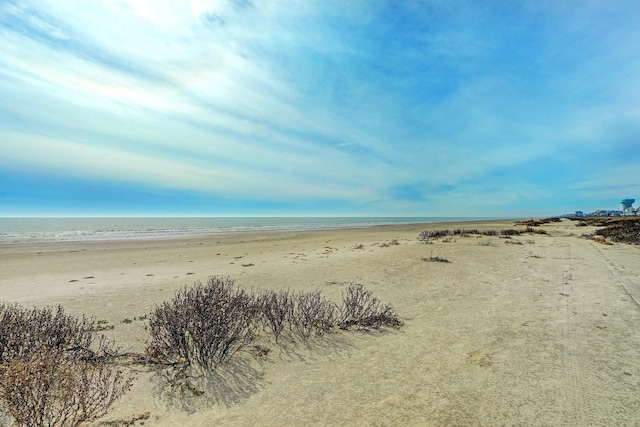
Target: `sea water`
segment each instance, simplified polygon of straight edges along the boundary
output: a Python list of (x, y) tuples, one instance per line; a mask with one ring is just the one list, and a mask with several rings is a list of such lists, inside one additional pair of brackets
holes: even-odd
[(148, 238), (158, 238), (219, 233), (262, 231), (295, 231), (371, 227), (381, 225), (480, 220), (489, 218), (419, 217), (123, 217), (41, 218), (0, 218), (0, 242), (38, 241), (43, 240), (102, 240)]

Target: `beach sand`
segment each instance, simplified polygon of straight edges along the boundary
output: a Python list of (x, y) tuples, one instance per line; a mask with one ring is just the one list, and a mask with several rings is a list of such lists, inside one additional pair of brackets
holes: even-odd
[[(93, 316), (114, 329), (103, 332), (125, 352), (143, 352), (148, 338), (144, 317), (181, 287), (214, 275), (230, 276), (241, 286), (251, 289), (321, 290), (324, 296), (338, 302), (347, 283), (360, 282), (383, 301), (393, 304), (405, 326), (378, 332), (338, 331), (313, 340), (309, 345), (289, 342), (280, 347), (265, 337), (259, 342), (271, 351), (260, 357), (246, 350), (235, 355), (233, 361), (205, 380), (204, 395), (187, 397), (175, 394), (148, 368), (136, 365), (137, 379), (131, 391), (100, 421), (129, 420), (148, 411), (149, 416), (134, 425), (183, 426), (235, 425), (244, 426), (472, 426), (522, 425), (533, 426), (640, 425), (640, 248), (623, 244), (606, 245), (579, 237), (595, 229), (566, 221), (540, 226), (548, 235), (527, 234), (507, 239), (486, 236), (454, 237), (451, 242), (418, 243), (417, 236), (421, 230), (459, 227), (498, 230), (515, 227), (513, 221), (386, 226), (362, 229), (297, 232), (244, 233), (150, 240), (22, 243), (0, 244), (0, 299), (29, 306), (62, 305), (69, 314)], [(423, 261), (431, 255), (446, 258), (450, 263)], [(382, 245), (397, 238), (399, 245)]]

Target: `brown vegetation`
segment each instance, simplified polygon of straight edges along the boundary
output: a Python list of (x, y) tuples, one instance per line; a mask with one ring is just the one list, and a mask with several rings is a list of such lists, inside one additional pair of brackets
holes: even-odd
[(469, 237), (472, 235), (495, 236), (514, 236), (521, 235), (525, 233), (542, 234), (547, 234), (545, 230), (537, 229), (529, 226), (525, 229), (506, 229), (498, 231), (494, 230), (462, 229), (455, 229), (451, 230), (447, 229), (437, 230), (428, 230), (420, 232), (417, 239), (422, 243), (428, 244), (433, 242), (433, 240), (441, 238), (449, 239), (452, 236)]
[(522, 225), (530, 227), (534, 227), (543, 225), (551, 223), (556, 223), (561, 222), (561, 218), (557, 217), (553, 217), (551, 218), (537, 219), (533, 219), (517, 222), (516, 225)]
[(133, 377), (127, 376), (119, 369), (107, 363), (114, 355), (112, 345), (101, 336), (97, 336), (93, 321), (84, 317), (80, 319), (67, 315), (60, 306), (55, 309), (48, 307), (29, 310), (16, 305), (0, 303), (0, 403), (19, 426), (42, 426), (75, 425), (104, 415), (115, 401), (127, 392), (132, 383)]
[(241, 289), (235, 289), (233, 279), (217, 276), (209, 279), (205, 285), (197, 281), (193, 286), (184, 288), (178, 291), (172, 300), (163, 302), (149, 317), (151, 341), (147, 347), (147, 353), (151, 358), (168, 364), (185, 363), (189, 365), (196, 363), (202, 367), (210, 369), (223, 362), (254, 339), (257, 326), (256, 309), (253, 296)]
[(343, 294), (343, 303), (341, 308), (340, 327), (344, 329), (354, 325), (360, 327), (369, 327), (377, 329), (383, 326), (399, 327), (403, 324), (398, 318), (397, 314), (390, 304), (384, 304), (377, 298), (373, 296), (372, 292), (366, 289), (360, 284), (350, 284)]

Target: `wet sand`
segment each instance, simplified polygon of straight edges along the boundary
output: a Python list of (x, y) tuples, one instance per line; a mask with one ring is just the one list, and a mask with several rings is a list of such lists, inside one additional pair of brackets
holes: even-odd
[[(579, 237), (594, 230), (568, 221), (540, 226), (548, 235), (524, 235), (506, 239), (484, 236), (459, 237), (426, 245), (416, 239), (421, 230), (446, 228), (515, 229), (513, 221), (492, 222), (407, 225), (330, 231), (247, 233), (150, 240), (0, 244), (0, 299), (30, 306), (62, 304), (69, 314), (87, 314), (114, 328), (104, 333), (125, 351), (143, 352), (148, 337), (144, 317), (160, 302), (172, 297), (176, 289), (213, 275), (231, 275), (239, 286), (252, 289), (321, 290), (326, 297), (338, 302), (347, 283), (362, 283), (384, 302), (392, 303), (405, 325), (400, 329), (374, 333), (338, 331), (313, 341), (309, 347), (299, 342), (279, 346), (263, 337), (260, 343), (271, 351), (259, 357), (248, 351), (237, 354), (233, 362), (207, 379), (204, 395), (187, 397), (170, 394), (151, 371), (140, 366), (134, 387), (101, 421), (128, 420), (149, 411), (145, 425), (323, 426), (330, 425), (376, 426), (529, 425), (535, 426), (640, 425), (640, 248), (623, 244), (605, 245)], [(445, 257), (450, 263), (426, 262), (423, 257)], [(394, 238), (400, 244), (386, 246)]]

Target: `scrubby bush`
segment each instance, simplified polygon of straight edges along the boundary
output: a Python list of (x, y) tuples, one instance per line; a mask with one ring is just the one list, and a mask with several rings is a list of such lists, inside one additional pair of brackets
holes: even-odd
[(332, 302), (326, 299), (322, 296), (320, 291), (307, 292), (302, 291), (293, 295), (294, 306), (289, 321), (291, 329), (296, 331), (305, 340), (309, 339), (314, 332), (317, 335), (321, 335), (330, 330), (336, 324), (337, 316), (337, 306)]
[(35, 354), (44, 349), (57, 349), (65, 352), (68, 356), (84, 359), (93, 359), (105, 356), (109, 352), (111, 345), (95, 333), (92, 320), (85, 317), (77, 318), (66, 314), (61, 306), (54, 308), (50, 307), (27, 309), (15, 304), (9, 304), (2, 302), (0, 306), (0, 364), (7, 360), (15, 359), (27, 361)]
[(351, 326), (368, 327), (377, 329), (383, 326), (399, 327), (403, 324), (398, 318), (397, 314), (390, 304), (384, 304), (361, 284), (350, 284), (343, 294), (343, 301), (340, 310), (341, 314), (339, 324), (341, 328), (345, 329)]
[(436, 239), (454, 234), (449, 230), (426, 230), (419, 233), (418, 240), (424, 242), (429, 242), (434, 239)]
[(152, 342), (147, 347), (148, 356), (170, 363), (185, 363), (189, 365), (196, 364), (204, 368), (210, 369), (225, 361), (239, 350), (247, 345), (254, 339), (258, 323), (258, 309), (254, 297), (243, 290), (235, 288), (233, 278), (216, 276), (209, 279), (205, 285), (197, 281), (194, 286), (184, 288), (178, 291), (172, 300), (164, 302), (148, 317)]
[(640, 245), (640, 218), (634, 217), (626, 217), (608, 223), (605, 228), (596, 230), (596, 234), (612, 241)]
[(503, 229), (505, 230), (501, 230), (500, 234), (503, 236), (517, 236), (522, 234), (526, 231), (515, 229)]
[(439, 256), (428, 256), (430, 257), (426, 257), (420, 258), (423, 260), (421, 261), (433, 262), (446, 263), (450, 263), (452, 262), (447, 259)]
[(280, 335), (288, 322), (292, 319), (295, 305), (294, 297), (291, 292), (282, 290), (278, 292), (272, 291), (265, 291), (258, 295), (257, 300), (257, 306), (262, 317), (263, 324), (272, 332), (277, 343)]
[(106, 414), (111, 405), (128, 391), (132, 383), (132, 377), (127, 377), (122, 371), (105, 364), (71, 357), (61, 349), (51, 347), (43, 348), (32, 354), (28, 360), (14, 359), (6, 360), (0, 367), (0, 397), (18, 426), (76, 426), (85, 421), (94, 419)]
[(126, 377), (121, 371), (106, 363), (113, 355), (112, 345), (102, 336), (98, 336), (92, 320), (85, 317), (79, 318), (67, 315), (59, 305), (56, 309), (50, 307), (27, 309), (14, 304), (0, 303), (0, 406), (13, 417), (16, 424), (22, 426), (45, 426), (72, 425), (104, 415), (115, 400), (122, 396), (130, 387), (133, 377)]

